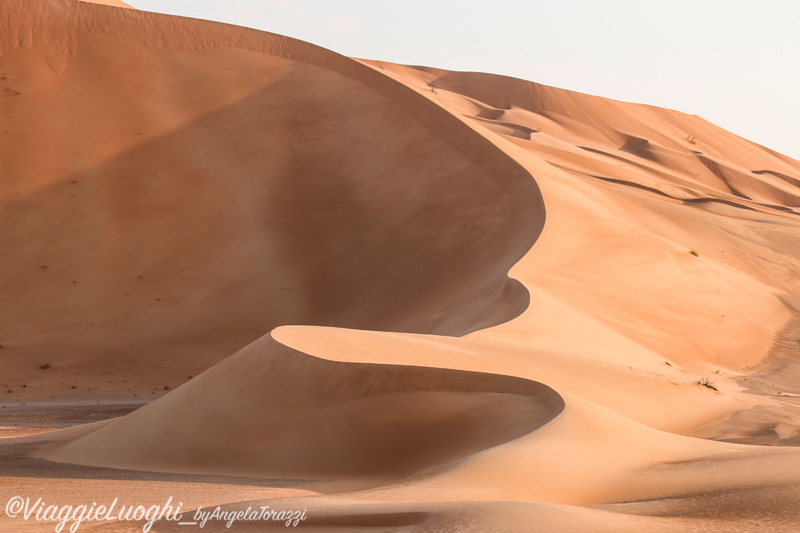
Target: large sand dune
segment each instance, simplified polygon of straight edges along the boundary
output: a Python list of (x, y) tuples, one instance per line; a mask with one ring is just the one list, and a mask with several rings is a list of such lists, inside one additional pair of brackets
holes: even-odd
[[(123, 417), (5, 442), (0, 451), (16, 461), (8, 487), (31, 492), (44, 485), (62, 499), (103, 498), (111, 488), (156, 501), (168, 491), (193, 491), (192, 504), (308, 508), (308, 531), (794, 531), (800, 515), (800, 401), (800, 163), (684, 113), (590, 96), (505, 77), (353, 59), (289, 38), (221, 24), (65, 0), (0, 0), (2, 94), (0, 196), (0, 311), (3, 384), (17, 403), (50, 396), (60, 400), (160, 394), (158, 399)], [(182, 531), (176, 524), (158, 523), (154, 531)], [(253, 490), (219, 488), (224, 480)], [(255, 532), (266, 525), (236, 525)]]
[[(353, 60), (291, 39), (215, 24), (66, 2), (67, 15), (46, 7), (54, 1), (3, 2), (12, 29), (2, 44), (8, 113), (2, 117), (7, 149), (16, 155), (4, 168), (3, 183), (3, 307), (5, 348), (14, 352), (20, 374), (29, 362), (47, 362), (84, 377), (63, 386), (85, 385), (89, 379), (102, 388), (117, 389), (121, 370), (155, 386), (175, 385), (280, 324), (316, 324), (458, 335), (513, 318), (527, 306), (527, 292), (506, 273), (534, 242), (543, 224), (544, 212), (537, 187), (523, 168), (441, 108)], [(111, 373), (111, 386), (96, 377)], [(153, 372), (151, 364), (168, 363)]]

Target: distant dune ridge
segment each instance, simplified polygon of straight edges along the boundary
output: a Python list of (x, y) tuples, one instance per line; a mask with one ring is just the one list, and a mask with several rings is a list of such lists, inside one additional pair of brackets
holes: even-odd
[[(306, 507), (310, 532), (333, 527), (407, 531), (792, 531), (800, 517), (796, 503), (800, 482), (800, 365), (800, 163), (687, 114), (562, 90), (512, 78), (354, 59), (287, 37), (205, 21), (68, 0), (0, 0), (0, 104), (0, 247), (0, 354), (9, 399), (159, 393), (158, 399), (124, 417), (29, 438), (34, 457), (75, 465), (185, 474), (251, 476), (275, 492), (292, 480), (303, 488), (264, 496), (260, 504)], [(238, 510), (254, 503), (243, 497), (218, 501)], [(98, 490), (84, 478), (77, 491)], [(177, 525), (158, 524), (155, 531), (180, 530)]]
[(90, 3), (102, 4), (106, 5), (119, 7), (134, 8), (134, 7), (120, 0), (79, 0)]

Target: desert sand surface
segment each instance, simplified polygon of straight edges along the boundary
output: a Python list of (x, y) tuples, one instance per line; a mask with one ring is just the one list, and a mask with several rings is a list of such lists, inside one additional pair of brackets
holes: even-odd
[[(116, 1), (0, 0), (0, 246), (0, 531), (53, 531), (59, 520), (12, 517), (6, 502), (17, 496), (59, 505), (162, 505), (172, 497), (189, 522), (198, 509), (306, 511), (294, 528), (308, 531), (407, 532), (798, 531), (800, 508), (800, 162), (739, 137), (691, 114), (582, 94), (512, 78), (350, 58), (288, 37), (207, 21), (148, 13)], [(283, 531), (285, 522), (212, 519), (205, 530)], [(81, 531), (142, 531), (146, 520), (84, 521)], [(190, 531), (201, 526), (160, 519), (151, 531)]]
[(78, 0), (85, 2), (106, 5), (113, 6), (130, 8), (134, 8), (134, 7), (120, 0)]

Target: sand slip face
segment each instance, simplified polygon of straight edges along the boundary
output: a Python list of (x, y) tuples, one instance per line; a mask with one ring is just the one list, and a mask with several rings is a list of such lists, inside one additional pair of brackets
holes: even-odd
[(4, 151), (15, 154), (4, 167), (2, 243), (10, 252), (3, 261), (4, 313), (15, 317), (2, 345), (15, 352), (16, 371), (32, 382), (44, 376), (23, 370), (46, 362), (71, 372), (70, 386), (119, 389), (121, 374), (135, 374), (133, 388), (175, 386), (282, 323), (305, 323), (420, 332), (460, 334), (507, 320), (527, 306), (527, 294), (506, 272), (534, 242), (544, 218), (537, 188), (522, 168), (441, 108), (366, 67), (334, 53), (282, 37), (222, 25), (68, 2), (66, 12), (52, 11), (48, 2), (8, 2), (2, 11), (10, 19), (3, 56), (10, 113), (1, 117), (8, 133)]
[(439, 369), (362, 363), (333, 362), (298, 352), (267, 335), (162, 399), (47, 454), (50, 459), (79, 463), (161, 471), (203, 472), (321, 480), (336, 478), (396, 479), (425, 471), (527, 434), (555, 418), (564, 406), (561, 397), (548, 387), (535, 382), (507, 376)]
[[(109, 391), (149, 391), (193, 379), (126, 417), (29, 438), (35, 457), (77, 465), (166, 473), (253, 476), (261, 483), (303, 483), (303, 490), (284, 500), (255, 500), (250, 492), (228, 508), (238, 510), (254, 503), (306, 507), (313, 513), (306, 530), (507, 531), (790, 531), (796, 527), (800, 424), (796, 356), (799, 337), (800, 164), (696, 118), (667, 110), (604, 99), (497, 76), (352, 60), (298, 41), (237, 27), (60, 0), (1, 1), (9, 32), (3, 34), (4, 154), (12, 154), (2, 174), (3, 244), (3, 355), (13, 379), (32, 385), (12, 394), (59, 394), (75, 382)], [(77, 490), (97, 495), (97, 485), (85, 480)], [(161, 523), (155, 531), (180, 530)]]

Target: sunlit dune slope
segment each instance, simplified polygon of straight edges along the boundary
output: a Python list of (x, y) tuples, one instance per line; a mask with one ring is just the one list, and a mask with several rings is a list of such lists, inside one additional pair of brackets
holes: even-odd
[(482, 337), (512, 341), (607, 361), (652, 361), (653, 356), (696, 373), (730, 370), (745, 373), (763, 361), (780, 332), (795, 319), (800, 283), (796, 274), (800, 268), (797, 205), (800, 163), (728, 132), (696, 116), (557, 89), (517, 79), (487, 74), (463, 73), (366, 61), (378, 70), (408, 85), (484, 133), (500, 148), (527, 167), (542, 189), (549, 214), (544, 232), (530, 252), (510, 273), (527, 287), (533, 301), (523, 316), (508, 324), (473, 334)]
[[(800, 206), (800, 181), (796, 178), (797, 161), (736, 136), (698, 117), (658, 107), (627, 103), (556, 88), (522, 80), (482, 73), (452, 72), (421, 67), (395, 67), (390, 68), (416, 85), (423, 80), (445, 105), (459, 103), (462, 112), (488, 129), (520, 139), (531, 140), (535, 148), (545, 159), (563, 156), (568, 143), (587, 152), (581, 158), (580, 151), (571, 157), (577, 166), (591, 154), (599, 154), (609, 158), (607, 162), (634, 166), (653, 175), (643, 185), (662, 185), (661, 180), (684, 189), (693, 188), (697, 194), (716, 192), (731, 200), (741, 199), (785, 208)], [(593, 164), (595, 173), (602, 170)]]
[(134, 7), (126, 3), (121, 0), (78, 0), (81, 1), (91, 3), (102, 4), (111, 6), (131, 8)]

